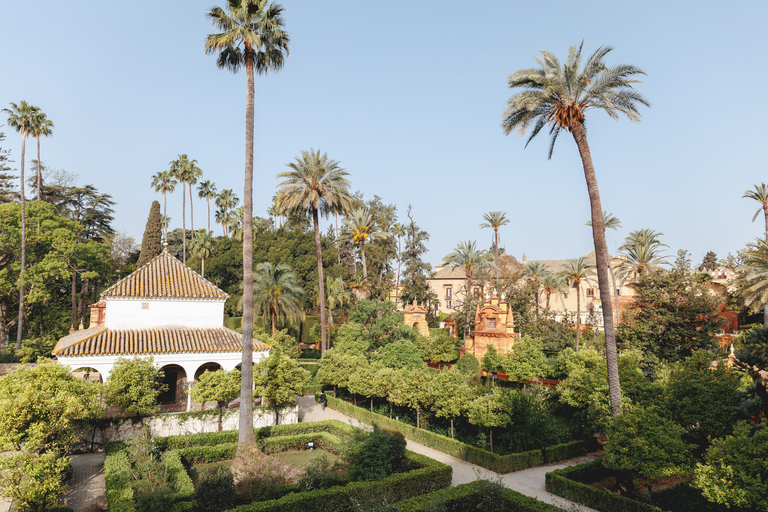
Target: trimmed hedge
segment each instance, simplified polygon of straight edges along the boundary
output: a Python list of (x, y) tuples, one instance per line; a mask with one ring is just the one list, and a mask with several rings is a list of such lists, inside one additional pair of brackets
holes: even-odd
[(231, 510), (238, 512), (280, 512), (288, 510), (300, 510), (304, 512), (351, 512), (355, 510), (349, 498), (363, 497), (378, 491), (385, 493), (393, 502), (400, 501), (448, 487), (451, 483), (452, 475), (452, 467), (421, 455), (406, 451), (406, 457), (422, 468), (403, 473), (396, 473), (379, 482), (354, 482), (342, 487), (334, 487), (299, 493), (291, 493), (279, 499), (242, 505)]
[(406, 424), (352, 405), (343, 400), (328, 396), (328, 406), (366, 423), (376, 423), (382, 427), (402, 433), (405, 438), (460, 459), (477, 465), (501, 474), (512, 472), (580, 455), (587, 453), (587, 443), (580, 441), (576, 441), (546, 448), (542, 450), (535, 450), (501, 456), (461, 442), (454, 439)]
[[(444, 489), (396, 503), (399, 512), (423, 512), (440, 503), (444, 504), (447, 512), (462, 512), (476, 507), (480, 490), (478, 481)], [(560, 508), (542, 502), (509, 489), (504, 488), (502, 492), (502, 498), (506, 506), (504, 510), (519, 512), (561, 512)]]
[(613, 473), (602, 465), (602, 461), (596, 461), (560, 469), (546, 474), (545, 481), (545, 487), (548, 492), (603, 512), (663, 512), (660, 508), (621, 496), (608, 491), (590, 486), (586, 482), (596, 482), (609, 476)]
[(106, 494), (108, 510), (112, 512), (134, 512), (135, 508), (133, 499), (134, 495), (131, 485), (131, 463), (125, 451), (125, 443), (121, 442), (110, 443), (106, 446), (104, 468), (105, 476)]
[(172, 487), (176, 495), (177, 499), (188, 499), (193, 497), (195, 489), (194, 485), (185, 468), (178, 452), (167, 452), (162, 455), (161, 459), (167, 469), (171, 482)]
[(207, 445), (195, 446), (191, 446), (165, 453), (175, 453), (190, 464), (207, 463), (233, 459), (236, 453), (237, 447), (237, 442), (231, 442), (213, 446)]

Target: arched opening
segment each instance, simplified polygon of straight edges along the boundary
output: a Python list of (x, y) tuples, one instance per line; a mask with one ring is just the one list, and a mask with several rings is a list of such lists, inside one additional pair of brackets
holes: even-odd
[(412, 326), (413, 329), (417, 331), (419, 330), (419, 324), (418, 322), (414, 322)]
[(187, 406), (187, 390), (186, 388), (187, 378), (185, 370), (180, 366), (175, 364), (171, 364), (159, 368), (164, 374), (160, 381), (167, 388), (158, 396), (158, 401), (164, 411), (186, 410)]
[(209, 362), (200, 366), (195, 373), (194, 378), (195, 381), (198, 381), (200, 376), (206, 371), (214, 372), (223, 369), (221, 365), (217, 363), (213, 362)]
[(72, 374), (75, 378), (88, 381), (103, 382), (102, 376), (95, 368), (89, 367), (81, 367), (72, 371)]

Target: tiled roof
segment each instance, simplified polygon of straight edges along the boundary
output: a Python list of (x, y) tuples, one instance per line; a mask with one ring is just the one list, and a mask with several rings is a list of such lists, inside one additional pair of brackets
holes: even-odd
[(128, 276), (116, 283), (101, 294), (102, 298), (171, 299), (215, 299), (226, 300), (229, 296), (220, 289), (202, 277), (169, 253), (164, 249), (160, 254)]
[(464, 271), (461, 267), (455, 266), (450, 266), (447, 265), (443, 266), (437, 267), (435, 272), (431, 279), (466, 279), (466, 275)]
[[(233, 352), (242, 350), (242, 334), (223, 327), (213, 328), (196, 328), (168, 327), (168, 328), (105, 330), (96, 331), (94, 335), (71, 344), (66, 343), (67, 337), (62, 338), (53, 352), (55, 356), (66, 357), (105, 355), (134, 355), (209, 352)], [(267, 350), (270, 346), (254, 339), (254, 350)]]

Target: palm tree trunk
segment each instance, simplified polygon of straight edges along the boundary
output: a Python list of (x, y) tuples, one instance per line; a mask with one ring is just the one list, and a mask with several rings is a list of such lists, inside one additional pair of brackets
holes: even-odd
[(361, 259), (363, 270), (363, 276), (367, 281), (367, 266), (365, 252), (364, 247), (364, 243), (362, 242), (361, 241), (359, 245), (361, 254)]
[(201, 259), (201, 277), (205, 278), (205, 266), (204, 268), (205, 259), (203, 256)]
[(211, 231), (210, 220), (211, 216), (210, 215), (210, 198), (208, 197), (206, 197), (207, 209), (207, 228), (209, 232)]
[(16, 354), (21, 349), (21, 345), (23, 329), (24, 309), (24, 274), (26, 259), (26, 207), (24, 175), (25, 151), (25, 145), (26, 137), (23, 133), (22, 138), (22, 146), (20, 168), (20, 186), (21, 220), (21, 244), (19, 284), (19, 309), (17, 327)]
[(274, 308), (272, 308), (271, 315), (271, 336), (273, 337), (275, 336), (276, 328), (276, 314)]
[(41, 188), (42, 184), (41, 177), (41, 172), (40, 149), (40, 135), (36, 135), (37, 151), (37, 200), (40, 201), (41, 199)]
[(498, 287), (499, 276), (498, 257), (498, 227), (494, 227), (494, 263), (496, 267), (496, 281), (495, 286)]
[(621, 320), (620, 318), (619, 295), (619, 287), (617, 286), (615, 274), (612, 265), (611, 260), (609, 255), (608, 261), (609, 269), (612, 279), (613, 287), (613, 291), (615, 299), (616, 326), (618, 326)]
[(578, 148), (582, 161), (590, 200), (592, 228), (595, 249), (599, 291), (603, 315), (606, 350), (607, 371), (612, 414), (615, 418), (622, 413), (622, 398), (618, 371), (617, 352), (615, 337), (615, 330), (608, 272), (608, 252), (598, 186), (594, 167), (584, 127), (580, 122), (574, 122), (571, 128), (573, 136)]
[(550, 307), (550, 305), (551, 293), (546, 293), (546, 311), (549, 311)]
[(398, 267), (396, 283), (395, 300), (395, 304), (397, 310), (399, 295), (400, 271), (401, 273), (401, 261), (402, 257), (401, 250), (401, 238), (398, 234)]
[(467, 305), (466, 309), (465, 320), (464, 339), (467, 338), (470, 331), (470, 308), (472, 295), (471, 294), (472, 282), (472, 278), (471, 274), (466, 274), (467, 282), (467, 290), (466, 299)]
[(189, 189), (190, 203), (191, 228), (191, 231), (195, 232), (194, 231), (193, 209), (193, 200), (192, 185), (190, 182), (188, 189)]
[(323, 266), (321, 250), (321, 242), (319, 226), (318, 211), (313, 208), (312, 213), (316, 250), (318, 274), (319, 304), (320, 302), (320, 320), (321, 324), (320, 328), (321, 336), (321, 356), (327, 348), (326, 327), (326, 309)]
[(252, 59), (246, 58), (247, 89), (246, 106), (246, 137), (244, 195), (244, 209), (243, 258), (243, 318), (242, 322), (243, 340), (243, 353), (242, 358), (238, 443), (238, 451), (243, 453), (255, 443), (253, 423), (253, 261), (252, 228), (251, 230), (253, 201), (254, 121), (254, 71)]
[(168, 226), (167, 219), (167, 199), (166, 195), (167, 191), (164, 187), (162, 191), (164, 201), (163, 218), (163, 224), (164, 242), (167, 243), (168, 239), (168, 235), (167, 230)]
[(576, 341), (575, 348), (576, 352), (579, 352), (580, 330), (580, 284), (577, 284), (577, 306), (576, 329)]
[[(186, 204), (186, 187), (184, 182), (182, 180), (182, 187), (183, 209), (183, 234), (182, 232), (183, 238), (182, 245), (183, 251), (182, 256), (182, 260), (185, 265), (186, 261), (186, 226), (185, 222), (186, 218), (185, 210)], [(252, 175), (252, 169), (251, 172)]]

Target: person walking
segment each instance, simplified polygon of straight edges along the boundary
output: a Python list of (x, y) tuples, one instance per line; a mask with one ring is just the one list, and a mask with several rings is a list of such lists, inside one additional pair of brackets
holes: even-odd
[(324, 392), (321, 391), (321, 393), (319, 397), (319, 400), (322, 410), (325, 410), (327, 402), (327, 398)]

